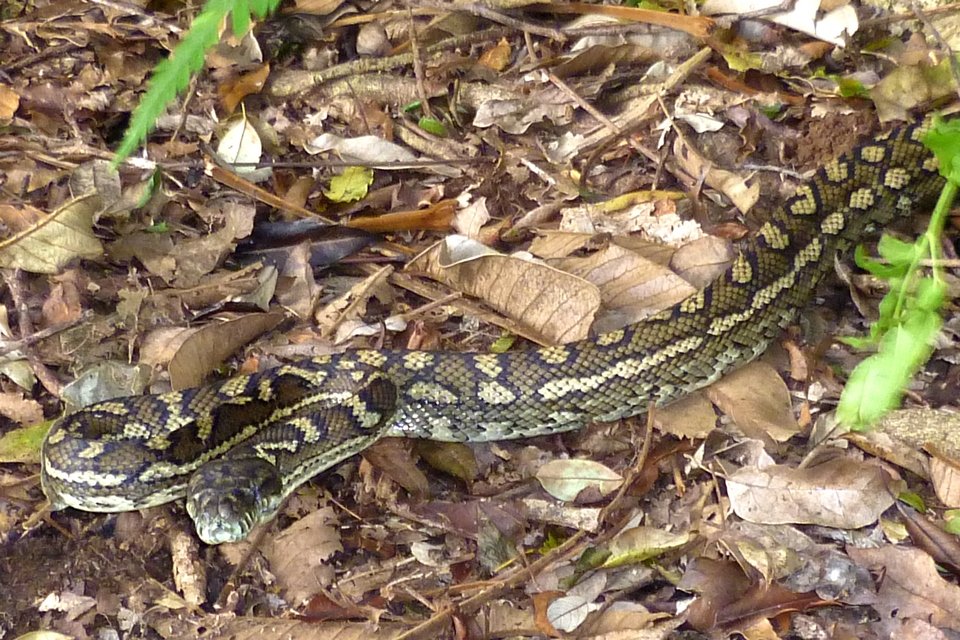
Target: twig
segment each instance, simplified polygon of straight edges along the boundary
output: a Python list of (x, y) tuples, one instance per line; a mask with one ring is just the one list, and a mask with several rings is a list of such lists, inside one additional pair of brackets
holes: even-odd
[(408, 16), (410, 28), (409, 39), (412, 58), (412, 64), (418, 92), (420, 97), (420, 107), (428, 118), (434, 118), (429, 104), (429, 95), (426, 88), (424, 79), (425, 75), (423, 66), (423, 62), (420, 51), (416, 25), (412, 11), (408, 6)]
[[(408, 52), (379, 58), (366, 58), (334, 66), (321, 71), (292, 71), (281, 74), (270, 84), (267, 90), (270, 95), (277, 97), (287, 97), (307, 90), (332, 80), (365, 73), (390, 71), (413, 63), (413, 53)], [(505, 37), (511, 33), (511, 29), (504, 27), (495, 27), (485, 30), (449, 38), (425, 48), (423, 53), (428, 56), (450, 49), (467, 46)]]
[(510, 16), (484, 4), (474, 2), (466, 3), (451, 3), (433, 2), (429, 0), (421, 0), (420, 6), (451, 12), (465, 12), (523, 32), (542, 36), (562, 43), (566, 41), (567, 37), (561, 30), (536, 24)]
[(14, 351), (30, 346), (46, 338), (73, 327), (90, 318), (91, 315), (89, 311), (84, 311), (78, 318), (42, 329), (22, 338), (13, 340), (6, 341), (0, 340), (0, 357)]
[[(3, 270), (3, 278), (8, 287), (18, 315), (18, 327), (22, 339), (35, 333), (32, 323), (29, 317), (29, 308), (27, 304), (20, 269), (13, 270)], [(27, 350), (24, 355), (34, 372), (37, 378), (47, 391), (57, 398), (61, 395), (62, 385), (48, 368), (31, 352)]]

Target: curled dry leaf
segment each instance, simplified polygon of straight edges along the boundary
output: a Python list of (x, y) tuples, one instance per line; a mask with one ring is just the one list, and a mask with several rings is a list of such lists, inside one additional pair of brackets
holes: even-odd
[[(556, 460), (546, 463), (538, 470), (536, 477), (546, 491), (559, 500), (571, 502), (579, 498), (592, 497), (598, 499), (617, 491), (624, 479), (618, 474), (604, 465), (590, 460), (569, 459), (567, 460)], [(586, 490), (591, 490), (599, 494), (594, 496), (581, 495)]]
[(865, 463), (850, 458), (840, 457), (816, 466), (800, 469), (777, 465), (762, 468), (744, 467), (731, 474), (726, 481), (727, 492), (733, 511), (744, 520), (760, 524), (812, 524), (845, 529), (859, 528), (876, 522), (882, 513), (894, 503), (897, 491), (890, 489), (888, 477), (878, 465)]
[(716, 168), (697, 151), (679, 136), (674, 142), (674, 152), (676, 159), (688, 174), (697, 178), (703, 176), (706, 184), (724, 194), (742, 212), (746, 213), (755, 205), (759, 198), (760, 192), (759, 183), (749, 184), (740, 176), (727, 170)]
[(66, 203), (54, 212), (21, 229), (11, 237), (0, 242), (0, 267), (17, 268), (34, 273), (56, 274), (71, 260), (78, 257), (90, 259), (98, 257), (103, 253), (103, 246), (93, 233), (93, 223), (102, 201), (98, 195), (87, 195)]
[(565, 273), (542, 263), (498, 253), (481, 244), (458, 235), (453, 235), (434, 245), (412, 260), (406, 268), (422, 272), (454, 288), (482, 299), (498, 311), (523, 324), (542, 336), (544, 344), (559, 344), (586, 338), (600, 303), (600, 293), (597, 287), (573, 275)]
[(177, 390), (200, 385), (208, 373), (220, 365), (228, 356), (261, 334), (274, 328), (283, 320), (284, 315), (281, 311), (261, 314), (252, 314), (221, 323), (209, 324), (187, 338), (170, 361), (169, 370), (172, 387)]

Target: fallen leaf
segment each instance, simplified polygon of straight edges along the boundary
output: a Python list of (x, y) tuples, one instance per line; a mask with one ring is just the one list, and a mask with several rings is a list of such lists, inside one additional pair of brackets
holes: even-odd
[(744, 467), (729, 475), (726, 482), (727, 492), (733, 511), (744, 520), (761, 524), (812, 524), (845, 529), (855, 529), (874, 523), (884, 511), (894, 503), (895, 493), (891, 493), (886, 475), (879, 465), (864, 463), (848, 457), (839, 457), (819, 465), (800, 469), (777, 465), (762, 468)]
[(423, 252), (407, 265), (408, 270), (422, 272), (459, 290), (482, 299), (494, 308), (542, 335), (544, 344), (562, 344), (587, 337), (595, 314), (600, 305), (600, 293), (596, 287), (582, 279), (539, 262), (501, 254), (462, 236), (452, 235)]
[(846, 550), (849, 556), (861, 566), (882, 577), (879, 581), (876, 601), (870, 605), (886, 620), (915, 618), (943, 628), (960, 631), (960, 587), (941, 577), (932, 558), (919, 549), (887, 545), (877, 548), (856, 548), (849, 545)]
[(225, 322), (217, 322), (209, 324), (187, 338), (170, 361), (168, 368), (173, 389), (176, 390), (199, 386), (208, 374), (222, 364), (226, 358), (253, 339), (277, 326), (285, 317), (281, 311), (259, 314), (250, 314)]
[(91, 259), (103, 254), (103, 246), (93, 233), (94, 217), (101, 207), (101, 199), (96, 195), (87, 195), (66, 203), (58, 209), (25, 229), (0, 242), (0, 267), (16, 268), (35, 273), (56, 274), (71, 260), (77, 257)]
[(705, 389), (705, 394), (719, 409), (729, 416), (747, 436), (762, 439), (766, 437), (778, 442), (784, 442), (800, 432), (800, 427), (793, 414), (792, 399), (789, 390), (776, 370), (770, 365), (762, 361), (757, 361), (733, 371)]
[(590, 460), (572, 459), (556, 460), (546, 463), (537, 472), (536, 477), (546, 491), (555, 498), (569, 502), (576, 500), (585, 490), (592, 489), (597, 492), (597, 499), (610, 494), (619, 488), (623, 480), (621, 476), (604, 465)]

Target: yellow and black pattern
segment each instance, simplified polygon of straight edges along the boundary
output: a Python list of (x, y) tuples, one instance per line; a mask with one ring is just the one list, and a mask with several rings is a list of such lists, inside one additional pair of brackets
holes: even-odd
[[(806, 303), (823, 275), (832, 267), (832, 257), (859, 238), (867, 225), (885, 222), (936, 196), (942, 185), (934, 159), (918, 140), (929, 127), (926, 121), (881, 136), (822, 168), (773, 214), (752, 240), (743, 245), (733, 267), (714, 283), (682, 303), (639, 324), (572, 344), (503, 354), (362, 350), (312, 359), (201, 388), (161, 395), (126, 398), (92, 405), (59, 421), (43, 446), (43, 486), (55, 506), (114, 512), (157, 504), (185, 495), (188, 481), (200, 468), (242, 458), (264, 468), (283, 496), (311, 476), (387, 435), (450, 441), (482, 441), (531, 436), (576, 429), (590, 422), (633, 416), (712, 382), (729, 370), (758, 356)], [(212, 542), (230, 538), (236, 532), (210, 535)]]

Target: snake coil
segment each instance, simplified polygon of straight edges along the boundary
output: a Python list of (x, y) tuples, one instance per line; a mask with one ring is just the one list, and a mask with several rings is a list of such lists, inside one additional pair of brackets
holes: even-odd
[(846, 250), (870, 224), (883, 223), (936, 196), (943, 184), (933, 157), (919, 141), (931, 124), (926, 120), (878, 137), (822, 167), (787, 200), (740, 250), (731, 268), (708, 287), (672, 308), (635, 325), (571, 344), (500, 354), (482, 354), (364, 349), (310, 359), (194, 389), (102, 401), (62, 418), (51, 430), (42, 447), (42, 485), (54, 508), (72, 507), (90, 511), (120, 511), (148, 507), (188, 495), (188, 510), (202, 539), (210, 543), (242, 539), (253, 525), (271, 518), (284, 497), (313, 475), (341, 461), (387, 435), (450, 441), (484, 441), (532, 436), (575, 429), (593, 421), (607, 421), (632, 416), (711, 383), (730, 370), (758, 356), (807, 302), (838, 251)]

